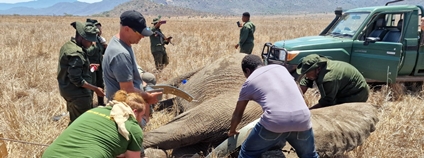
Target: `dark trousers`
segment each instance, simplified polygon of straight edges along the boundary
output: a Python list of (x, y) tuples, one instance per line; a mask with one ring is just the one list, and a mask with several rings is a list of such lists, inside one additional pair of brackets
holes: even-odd
[(240, 53), (242, 53), (251, 54), (253, 50), (254, 44), (253, 43), (251, 44), (245, 44), (241, 46), (240, 47)]
[(92, 96), (87, 96), (85, 97), (77, 97), (70, 99), (67, 100), (65, 97), (65, 99), (67, 102), (67, 111), (69, 111), (70, 119), (68, 126), (82, 114), (93, 107), (92, 102)]
[(155, 51), (157, 52), (152, 52), (153, 58), (154, 56), (155, 65), (157, 70), (161, 70), (166, 67), (169, 63), (169, 59), (167, 55), (166, 51)]

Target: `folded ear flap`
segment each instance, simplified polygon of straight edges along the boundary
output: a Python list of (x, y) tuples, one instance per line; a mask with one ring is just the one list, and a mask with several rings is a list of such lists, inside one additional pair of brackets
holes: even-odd
[(76, 29), (76, 22), (73, 22), (69, 25), (73, 26), (74, 29)]

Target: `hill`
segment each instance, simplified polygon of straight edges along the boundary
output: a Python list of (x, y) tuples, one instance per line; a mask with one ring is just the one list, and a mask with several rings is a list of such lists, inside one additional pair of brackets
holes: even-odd
[(108, 16), (118, 16), (123, 12), (127, 10), (135, 10), (139, 11), (144, 15), (150, 15), (155, 16), (159, 15), (168, 16), (203, 16), (212, 15), (216, 13), (210, 12), (209, 13), (198, 10), (182, 7), (170, 5), (160, 4), (162, 3), (156, 3), (151, 0), (132, 0), (130, 1), (117, 6), (112, 10), (104, 12), (99, 15)]
[[(50, 2), (43, 2), (47, 0), (40, 0), (22, 3), (18, 3), (14, 6), (18, 6), (20, 7), (15, 7), (5, 10), (0, 10), (0, 14), (8, 14), (31, 15), (90, 15), (107, 11), (112, 10), (116, 6), (123, 3), (130, 1), (128, 0), (103, 0), (99, 2), (91, 3), (80, 2), (76, 0), (58, 0)], [(34, 4), (34, 6), (29, 6), (25, 4), (29, 4), (27, 3)], [(56, 1), (58, 3), (52, 3)]]
[[(344, 9), (350, 9), (360, 7), (385, 5), (387, 1), (377, 0), (358, 0), (354, 1), (336, 0), (319, 0), (321, 1), (311, 0), (296, 1), (290, 0), (134, 0), (124, 3), (107, 13), (115, 13), (123, 10), (135, 8), (144, 8), (138, 10), (143, 12), (143, 14), (156, 14), (157, 11), (163, 15), (171, 15), (178, 14), (187, 15), (197, 11), (198, 12), (225, 15), (239, 15), (244, 12), (247, 11), (254, 15), (268, 15), (291, 14), (314, 13), (324, 13), (333, 12), (336, 7), (341, 7)], [(395, 3), (398, 4), (415, 4), (424, 5), (423, 0), (407, 0), (409, 1)]]

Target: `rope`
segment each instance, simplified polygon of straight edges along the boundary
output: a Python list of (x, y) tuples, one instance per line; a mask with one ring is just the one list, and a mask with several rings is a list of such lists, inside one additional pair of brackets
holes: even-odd
[(16, 142), (24, 144), (28, 144), (42, 146), (47, 146), (45, 147), (49, 146), (49, 145), (37, 143), (29, 142), (19, 140), (4, 138), (0, 138), (0, 140), (11, 141), (12, 142)]

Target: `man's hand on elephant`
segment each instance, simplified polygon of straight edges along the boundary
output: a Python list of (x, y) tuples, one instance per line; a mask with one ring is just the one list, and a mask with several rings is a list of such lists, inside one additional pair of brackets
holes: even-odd
[(237, 131), (231, 131), (231, 130), (226, 134), (230, 137), (231, 137), (237, 134), (239, 134), (239, 132)]
[(155, 92), (151, 93), (147, 93), (147, 96), (149, 97), (145, 98), (145, 101), (149, 104), (155, 104), (159, 101), (158, 98), (161, 94), (162, 96), (162, 92)]
[(238, 43), (236, 46), (235, 44), (235, 49), (238, 49), (239, 45)]

